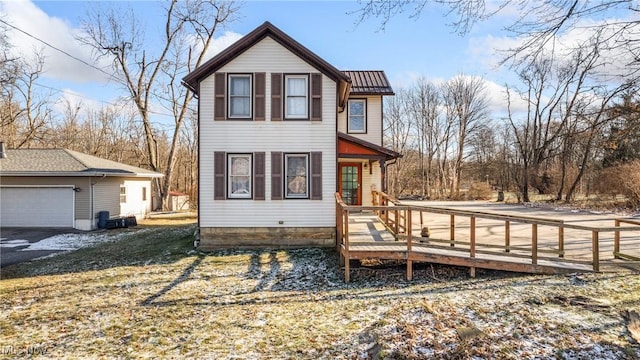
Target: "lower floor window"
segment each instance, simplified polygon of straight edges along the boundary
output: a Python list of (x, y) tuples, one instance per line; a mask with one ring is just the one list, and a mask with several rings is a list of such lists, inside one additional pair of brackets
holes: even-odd
[(252, 198), (251, 188), (252, 189), (251, 179), (252, 169), (252, 154), (228, 154), (228, 177), (229, 175), (228, 184), (228, 198)]
[(308, 154), (285, 154), (285, 166), (286, 188), (285, 190), (287, 198), (308, 198)]

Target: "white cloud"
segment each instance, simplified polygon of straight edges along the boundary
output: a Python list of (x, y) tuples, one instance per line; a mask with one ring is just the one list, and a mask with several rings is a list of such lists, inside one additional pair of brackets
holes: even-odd
[(36, 5), (30, 1), (6, 1), (0, 3), (0, 11), (5, 21), (24, 32), (8, 27), (7, 35), (13, 47), (13, 53), (29, 62), (34, 60), (33, 52), (42, 49), (45, 60), (44, 68), (45, 76), (56, 79), (78, 82), (105, 82), (108, 77), (99, 71), (43, 43), (44, 42), (88, 63), (93, 64), (91, 53), (90, 49), (78, 42), (75, 37), (80, 31), (61, 19), (50, 16), (43, 11)]
[(204, 60), (206, 61), (213, 57), (243, 37), (241, 34), (230, 31), (226, 31), (225, 33), (218, 37), (214, 37), (214, 38), (208, 49), (205, 54)]

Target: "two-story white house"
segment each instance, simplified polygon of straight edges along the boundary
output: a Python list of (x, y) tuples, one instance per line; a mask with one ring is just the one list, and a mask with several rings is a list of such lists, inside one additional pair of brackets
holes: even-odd
[(340, 71), (270, 23), (266, 22), (185, 77), (183, 83), (198, 96), (199, 160), (199, 207), (200, 247), (206, 249), (224, 247), (250, 247), (335, 246), (336, 223), (334, 193), (339, 191), (348, 204), (372, 204), (371, 191), (384, 189), (385, 166), (401, 155), (382, 146), (383, 120), (383, 96), (394, 94), (383, 71)]

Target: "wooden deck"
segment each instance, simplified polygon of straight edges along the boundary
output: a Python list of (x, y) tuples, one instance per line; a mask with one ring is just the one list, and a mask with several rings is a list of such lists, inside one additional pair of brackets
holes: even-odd
[[(613, 227), (594, 227), (566, 224), (561, 220), (526, 217), (404, 205), (379, 192), (380, 200), (376, 206), (346, 206), (336, 194), (338, 237), (338, 250), (345, 267), (345, 282), (349, 281), (349, 259), (387, 259), (404, 260), (407, 264), (407, 278), (412, 280), (412, 262), (427, 262), (469, 267), (471, 276), (475, 276), (475, 268), (546, 274), (600, 271), (601, 266), (620, 265), (640, 266), (640, 222), (626, 219), (617, 219)], [(426, 224), (440, 224), (431, 228), (429, 238), (420, 237), (421, 229)], [(603, 248), (600, 234), (608, 232), (612, 235)], [(570, 230), (570, 237), (565, 234)]]

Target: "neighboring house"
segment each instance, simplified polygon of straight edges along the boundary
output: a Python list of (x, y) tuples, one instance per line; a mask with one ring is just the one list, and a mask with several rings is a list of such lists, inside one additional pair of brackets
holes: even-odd
[(382, 96), (394, 94), (383, 71), (340, 71), (271, 24), (265, 23), (186, 76), (183, 83), (199, 97), (199, 203), (200, 247), (207, 248), (238, 246), (335, 246), (336, 219), (334, 193), (339, 191), (348, 204), (372, 204), (371, 190), (383, 190), (385, 166), (401, 155), (382, 146), (383, 121)]
[(0, 227), (66, 227), (84, 230), (91, 230), (97, 228), (98, 216), (99, 211), (108, 211), (110, 217), (127, 216), (134, 216), (138, 219), (144, 218), (151, 211), (151, 179), (162, 177), (160, 173), (120, 163), (65, 149), (8, 149), (0, 152), (0, 212)]

